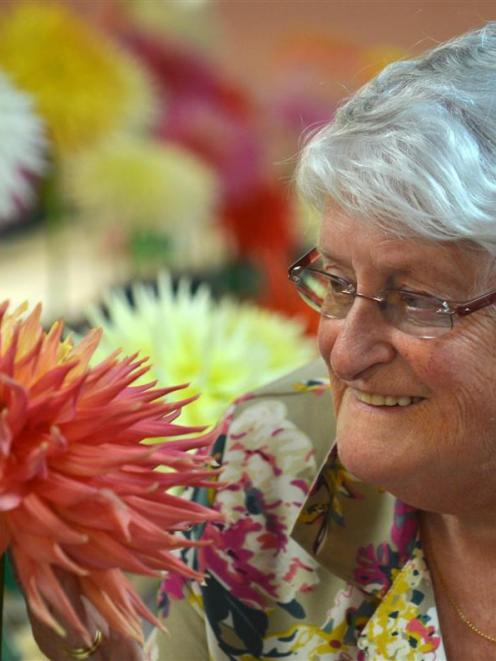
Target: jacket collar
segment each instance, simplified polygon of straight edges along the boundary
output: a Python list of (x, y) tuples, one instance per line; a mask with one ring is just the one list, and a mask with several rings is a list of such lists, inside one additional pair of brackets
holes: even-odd
[(339, 463), (335, 442), (319, 471), (305, 501), (290, 536), (321, 565), (333, 574), (348, 582), (356, 585), (364, 592), (377, 596), (383, 596), (391, 585), (394, 573), (409, 560), (417, 543), (418, 529), (416, 511), (403, 503), (381, 488), (358, 481)]

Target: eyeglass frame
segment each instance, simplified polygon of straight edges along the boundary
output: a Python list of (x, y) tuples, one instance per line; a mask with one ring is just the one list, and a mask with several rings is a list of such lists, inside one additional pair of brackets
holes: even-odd
[[(395, 289), (393, 288), (386, 291), (413, 294), (417, 294), (440, 302), (443, 309), (441, 313), (451, 316), (451, 324), (453, 328), (453, 321), (455, 316), (466, 316), (483, 308), (496, 303), (496, 289), (492, 290), (474, 298), (466, 301), (459, 301), (447, 300), (418, 292), (402, 289)], [(301, 285), (301, 273), (308, 268), (322, 256), (318, 248), (313, 247), (292, 264), (288, 267), (288, 279), (298, 288), (303, 290), (308, 299), (315, 300), (315, 293)], [(353, 299), (357, 297), (371, 300), (378, 303), (382, 303), (386, 302), (386, 298), (379, 296), (371, 296), (360, 293), (356, 289), (356, 285), (354, 285), (355, 291), (350, 293)], [(330, 279), (331, 274), (321, 270), (313, 268), (311, 270)], [(325, 314), (321, 309), (321, 305), (315, 301), (316, 311), (320, 311), (322, 315), (333, 319), (335, 318)]]

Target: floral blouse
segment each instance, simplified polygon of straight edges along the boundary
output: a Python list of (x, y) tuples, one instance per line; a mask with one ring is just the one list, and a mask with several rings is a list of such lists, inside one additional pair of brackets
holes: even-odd
[(198, 586), (170, 572), (164, 579), (159, 594), (159, 607), (170, 635), (155, 631), (148, 644), (147, 659), (159, 661), (178, 661), (278, 659), (357, 661), (388, 659), (437, 661), (445, 658), (430, 576), (419, 541), (416, 512), (383, 490), (357, 481), (340, 465), (333, 444), (334, 423), (329, 388), (322, 365), (316, 362), (238, 401), (227, 415), (225, 428), (214, 448), (214, 455), (224, 466), (222, 478), (227, 485), (217, 493), (204, 489), (195, 490), (190, 497), (219, 509), (225, 516), (225, 524), (210, 524), (192, 530), (190, 535), (210, 541), (208, 545), (182, 552), (183, 558), (193, 566), (205, 569), (205, 582)]

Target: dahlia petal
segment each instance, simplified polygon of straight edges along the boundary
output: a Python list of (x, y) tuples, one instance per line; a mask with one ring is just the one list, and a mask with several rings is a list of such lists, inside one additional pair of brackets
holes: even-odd
[(161, 527), (156, 525), (145, 517), (134, 510), (130, 524), (130, 529), (133, 533), (129, 543), (130, 548), (142, 549), (147, 549), (152, 548), (159, 543), (168, 548), (178, 548), (190, 546), (189, 541), (182, 536), (177, 536), (172, 533), (165, 530)]
[[(136, 394), (141, 393), (146, 393), (143, 401), (155, 401), (156, 399), (160, 399), (173, 392), (176, 392), (190, 386), (186, 383), (171, 387), (155, 388), (155, 384), (159, 381), (155, 380), (147, 384), (139, 386), (133, 386), (132, 390), (136, 392)], [(153, 384), (153, 390), (150, 389)]]
[[(162, 475), (168, 475), (156, 472), (148, 468), (143, 468), (142, 472), (136, 473), (131, 470), (120, 468), (112, 472), (112, 474), (107, 476), (107, 484), (118, 493), (142, 494), (153, 493), (162, 485)], [(169, 484), (164, 482), (166, 488)]]
[(25, 441), (30, 441), (34, 435), (40, 444), (35, 446), (32, 442), (32, 449), (28, 449), (24, 454), (19, 453), (16, 459), (16, 482), (28, 482), (36, 477), (46, 481), (49, 473), (48, 462), (49, 456), (54, 454), (65, 448), (67, 444), (66, 440), (59, 434), (57, 428), (53, 428), (48, 435), (30, 432), (24, 434)]
[(47, 479), (38, 489), (39, 495), (45, 499), (57, 505), (71, 507), (81, 502), (86, 499), (95, 497), (98, 492), (98, 489), (81, 481), (76, 478), (72, 478), (54, 471), (50, 471)]
[(95, 531), (89, 537), (89, 544), (84, 547), (78, 547), (74, 549), (66, 549), (71, 555), (84, 553), (87, 557), (87, 563), (94, 562), (102, 569), (112, 569), (120, 566), (123, 570), (150, 576), (158, 576), (157, 571), (151, 569), (134, 555), (129, 548), (126, 547), (104, 531)]
[(113, 489), (118, 493), (123, 493), (146, 496), (155, 492), (159, 489), (164, 490), (178, 486), (206, 486), (210, 488), (217, 486), (211, 480), (219, 475), (217, 470), (200, 470), (200, 469), (189, 474), (173, 472), (154, 472), (147, 471), (143, 476), (139, 476), (126, 471), (120, 471), (107, 478)]
[(88, 536), (68, 526), (61, 518), (57, 516), (53, 510), (46, 506), (36, 494), (32, 493), (23, 499), (23, 508), (27, 514), (34, 518), (41, 528), (45, 530), (45, 534), (53, 536), (61, 542), (69, 544), (82, 544), (88, 541)]
[(0, 517), (0, 558), (6, 550), (11, 541), (11, 534), (9, 529), (4, 519)]
[[(122, 352), (120, 350), (116, 350), (98, 365), (93, 368), (91, 372), (86, 371), (86, 364), (80, 366), (80, 370), (74, 371), (84, 377), (88, 388), (91, 384), (105, 378), (112, 370), (115, 364), (117, 356)], [(86, 336), (77, 347), (72, 350), (71, 357), (77, 357), (79, 348), (89, 338)]]
[(138, 461), (147, 457), (152, 453), (152, 449), (146, 446), (130, 447), (109, 446), (110, 453), (105, 451), (105, 446), (95, 447), (78, 445), (73, 447), (64, 455), (53, 460), (53, 467), (69, 475), (82, 476), (91, 476), (106, 472), (121, 463), (126, 462)]
[(5, 315), (8, 309), (10, 303), (7, 299), (0, 304), (0, 322), (4, 320)]
[(16, 491), (10, 491), (6, 493), (0, 494), (0, 512), (6, 512), (11, 511), (18, 507), (22, 503), (24, 494), (23, 494), (20, 489)]
[(98, 609), (105, 618), (111, 627), (125, 636), (129, 636), (142, 645), (144, 640), (139, 622), (134, 611), (128, 608), (124, 613), (118, 609), (106, 593), (101, 590), (91, 579), (80, 579), (82, 591), (92, 602)]
[(167, 631), (162, 622), (149, 610), (135, 592), (131, 584), (123, 573), (118, 570), (110, 570), (103, 572), (94, 572), (92, 576), (92, 582), (104, 591), (114, 605), (118, 605), (120, 611), (125, 611), (127, 610), (134, 611), (136, 615), (140, 615), (145, 618), (152, 624), (163, 631)]
[(132, 609), (131, 595), (133, 591), (133, 587), (124, 574), (118, 569), (109, 569), (111, 570), (99, 571), (95, 570), (92, 574), (91, 578), (92, 582), (102, 588), (114, 602), (119, 602)]
[(23, 386), (4, 374), (0, 374), (0, 387), (2, 391), (2, 401), (6, 404), (7, 418), (9, 426), (13, 434), (17, 434), (24, 425), (26, 418), (26, 414), (28, 407), (28, 398), (26, 390)]
[(45, 563), (57, 565), (66, 570), (80, 576), (88, 575), (88, 571), (71, 560), (64, 551), (59, 544), (48, 538), (16, 530), (13, 535), (14, 540), (18, 547), (23, 549), (23, 553), (34, 561), (41, 561)]
[[(177, 535), (163, 530), (158, 526), (148, 521), (145, 517), (141, 517), (135, 512), (130, 526), (133, 533), (132, 541), (129, 545), (139, 551), (141, 549), (147, 550), (153, 545), (157, 545), (157, 540), (163, 540), (163, 545), (171, 550), (206, 545), (210, 545), (210, 540), (201, 541), (189, 539), (181, 535)], [(182, 530), (187, 530), (191, 528), (191, 524), (185, 524)]]
[(156, 503), (165, 505), (171, 509), (181, 513), (186, 519), (191, 516), (204, 514), (205, 520), (222, 521), (224, 518), (222, 513), (213, 509), (209, 509), (205, 512), (205, 507), (198, 503), (164, 491), (153, 498)]
[(91, 645), (91, 637), (86, 627), (82, 622), (71, 603), (57, 578), (49, 565), (37, 563), (37, 583), (39, 587), (39, 592), (46, 601), (53, 606), (60, 616), (62, 616), (69, 626), (73, 628), (83, 639), (86, 645)]
[[(40, 321), (41, 321), (42, 307), (39, 302), (33, 309), (31, 313), (25, 319), (20, 335), (20, 342), (22, 347), (26, 343), (30, 343), (34, 346), (36, 346), (42, 337), (42, 331)], [(30, 349), (27, 354), (21, 357), (24, 359), (26, 355), (30, 355), (31, 351)]]
[[(183, 451), (196, 449), (207, 446), (215, 437), (211, 432), (207, 435), (193, 438), (186, 438), (167, 441), (167, 445), (162, 448), (157, 446), (157, 453), (159, 454), (159, 458), (166, 458), (169, 449)], [(184, 433), (191, 433), (190, 430)], [(181, 427), (184, 429), (191, 429), (189, 428)], [(193, 430), (198, 429), (198, 428), (193, 428)], [(204, 428), (199, 428), (201, 430)]]
[(29, 349), (16, 363), (16, 374), (18, 379), (22, 382), (28, 382), (32, 380), (38, 357), (43, 341), (43, 336), (39, 328), (32, 339), (32, 345)]
[(68, 442), (65, 436), (61, 432), (59, 426), (53, 425), (50, 429), (49, 442), (50, 448), (57, 451), (64, 450), (68, 448)]
[(0, 362), (0, 367), (4, 376), (10, 376), (13, 374), (16, 355), (17, 353), (19, 337), (20, 328), (17, 323), (13, 331), (7, 351), (2, 355)]
[(26, 482), (36, 477), (46, 478), (48, 474), (48, 470), (46, 458), (51, 445), (45, 439), (40, 445), (32, 449), (24, 458), (24, 464), (22, 469), (18, 470), (17, 475), (18, 480)]
[[(123, 430), (128, 429), (150, 415), (150, 411), (145, 410), (128, 412), (123, 405), (123, 412), (112, 415), (107, 411), (107, 416), (105, 416), (105, 407), (95, 411), (88, 411), (87, 418), (82, 416), (76, 421), (70, 421), (60, 426), (63, 434), (71, 437), (75, 442), (81, 440), (87, 440), (90, 435), (99, 431), (99, 425), (109, 429), (113, 429), (117, 426)], [(162, 421), (153, 421), (153, 427), (144, 425), (136, 429), (130, 430), (133, 439), (140, 440), (146, 437), (143, 433), (150, 429), (152, 436), (166, 436), (171, 435), (168, 425)], [(98, 435), (101, 440), (104, 435), (102, 430)]]
[(134, 496), (125, 497), (125, 501), (131, 505), (138, 511), (145, 515), (158, 526), (166, 527), (170, 525), (188, 523), (188, 524), (202, 522), (209, 520), (217, 521), (222, 520), (222, 515), (212, 509), (206, 512), (204, 508), (196, 510), (181, 507), (181, 509), (174, 507), (167, 503), (163, 503), (141, 498)]
[(42, 375), (30, 388), (30, 395), (35, 396), (41, 393), (44, 393), (49, 390), (60, 388), (68, 375), (78, 364), (76, 360), (60, 365)]
[(154, 626), (163, 632), (168, 633), (167, 629), (164, 625), (146, 606), (143, 602), (133, 590), (130, 594), (131, 601), (137, 613), (150, 622)]
[(145, 367), (129, 375), (124, 380), (120, 380), (116, 383), (105, 384), (99, 389), (93, 390), (91, 396), (85, 399), (85, 404), (89, 406), (97, 404), (101, 405), (102, 403), (106, 403), (112, 400), (136, 379), (145, 374), (149, 369)]
[(89, 500), (85, 502), (80, 502), (74, 507), (65, 509), (64, 513), (66, 520), (82, 525), (92, 520), (92, 524), (96, 529), (101, 530), (120, 532), (126, 541), (129, 541), (130, 536), (129, 527), (131, 519), (131, 513), (124, 503), (117, 495), (108, 489), (101, 489), (93, 500)]
[(19, 549), (18, 551), (14, 546), (12, 550), (15, 558), (15, 562), (18, 575), (25, 592), (25, 596), (30, 609), (39, 620), (49, 626), (61, 637), (65, 637), (65, 630), (53, 616), (50, 612), (45, 601), (40, 593), (37, 572), (37, 565), (28, 558)]
[[(79, 363), (79, 368), (75, 373), (83, 373), (95, 351), (101, 339), (103, 333), (102, 329), (92, 329), (71, 352), (71, 358), (77, 359)], [(111, 360), (116, 356), (118, 352), (113, 352), (115, 353), (108, 358)]]
[(28, 413), (31, 420), (35, 420), (40, 425), (57, 420), (59, 427), (61, 427), (65, 417), (69, 414), (71, 418), (74, 416), (75, 408), (81, 386), (80, 382), (76, 381), (66, 388), (55, 394), (43, 394), (34, 398), (30, 403)]
[(199, 582), (203, 579), (203, 573), (195, 570), (184, 564), (180, 558), (172, 553), (165, 551), (158, 551), (155, 557), (147, 557), (146, 560), (149, 565), (156, 568), (162, 575), (164, 571), (172, 571), (180, 574), (181, 575)]
[(61, 321), (58, 321), (54, 323), (46, 336), (39, 354), (38, 355), (39, 358), (37, 366), (37, 373), (43, 373), (49, 370), (52, 365), (57, 364), (57, 356), (59, 349), (60, 341), (63, 330), (63, 325)]
[(7, 457), (10, 451), (13, 438), (12, 432), (8, 423), (8, 418), (9, 414), (8, 409), (4, 409), (0, 416), (0, 454)]

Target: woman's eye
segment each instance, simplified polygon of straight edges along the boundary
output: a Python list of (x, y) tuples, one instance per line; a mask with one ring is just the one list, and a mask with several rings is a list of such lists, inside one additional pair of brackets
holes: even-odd
[(413, 292), (402, 291), (401, 294), (401, 300), (402, 304), (412, 310), (416, 310), (435, 309), (439, 307), (438, 301), (434, 298), (427, 295), (412, 293)]
[(354, 285), (351, 281), (347, 279), (331, 273), (329, 278), (330, 284), (332, 288), (335, 292), (350, 292), (350, 293), (354, 291)]

